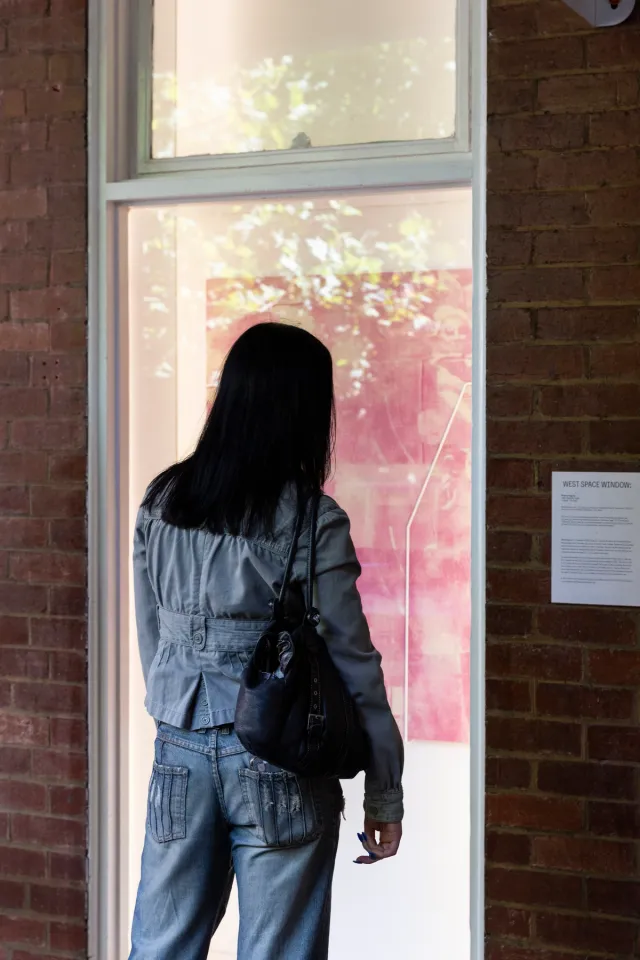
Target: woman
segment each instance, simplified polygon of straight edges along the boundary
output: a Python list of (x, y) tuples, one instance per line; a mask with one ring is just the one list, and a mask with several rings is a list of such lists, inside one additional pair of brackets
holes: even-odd
[[(147, 692), (145, 705), (158, 724), (140, 883), (133, 924), (131, 960), (206, 960), (212, 935), (223, 917), (234, 875), (237, 879), (240, 909), (238, 960), (323, 960), (328, 954), (331, 887), (343, 799), (338, 781), (298, 779), (247, 754), (234, 733), (234, 713), (242, 670), (270, 616), (270, 604), (279, 592), (300, 499), (320, 495), (331, 465), (334, 412), (332, 364), (329, 352), (313, 335), (293, 326), (266, 322), (246, 331), (229, 352), (213, 407), (194, 454), (160, 474), (149, 488), (136, 522), (133, 562), (138, 639)], [(320, 631), (355, 704), (372, 749), (365, 789), (364, 855), (355, 862), (371, 864), (396, 854), (401, 837), (403, 752), (401, 739), (386, 697), (379, 655), (372, 645), (356, 585), (360, 571), (349, 532), (349, 519), (331, 498), (321, 496), (316, 541), (316, 605), (322, 617)], [(299, 536), (288, 604), (292, 617), (301, 609), (308, 525)]]

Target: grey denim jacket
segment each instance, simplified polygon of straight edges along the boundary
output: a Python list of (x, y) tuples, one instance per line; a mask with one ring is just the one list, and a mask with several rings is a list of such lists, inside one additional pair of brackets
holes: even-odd
[[(212, 534), (204, 529), (185, 530), (163, 522), (159, 508), (140, 508), (136, 522), (133, 556), (135, 604), (139, 647), (146, 688), (146, 708), (155, 720), (190, 729), (233, 723), (241, 674), (270, 615), (270, 602), (279, 592), (296, 517), (296, 498), (287, 492), (282, 496), (272, 535), (244, 537)], [(348, 515), (328, 496), (323, 496), (318, 513), (315, 603), (323, 618), (319, 630), (354, 701), (371, 743), (371, 765), (365, 776), (365, 810), (370, 817), (385, 822), (396, 822), (403, 817), (403, 743), (385, 692), (380, 655), (372, 644), (356, 583), (361, 571), (350, 534)], [(302, 607), (306, 562), (308, 527), (305, 523), (299, 539), (287, 604), (292, 611)]]

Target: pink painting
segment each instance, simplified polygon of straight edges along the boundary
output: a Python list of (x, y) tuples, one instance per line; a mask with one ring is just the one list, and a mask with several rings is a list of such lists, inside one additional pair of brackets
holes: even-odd
[[(214, 389), (223, 358), (236, 337), (252, 323), (286, 317), (307, 327), (327, 344), (334, 356), (338, 421), (335, 475), (328, 490), (350, 514), (354, 539), (363, 570), (360, 587), (374, 642), (382, 653), (385, 678), (394, 713), (407, 740), (467, 742), (469, 732), (471, 361), (471, 271), (459, 270), (412, 273), (359, 274), (341, 278), (343, 293), (336, 304), (320, 295), (322, 278), (308, 278), (304, 300), (282, 277), (209, 281), (207, 285), (208, 365), (210, 387)], [(259, 299), (251, 293), (269, 290), (270, 309), (246, 310)]]

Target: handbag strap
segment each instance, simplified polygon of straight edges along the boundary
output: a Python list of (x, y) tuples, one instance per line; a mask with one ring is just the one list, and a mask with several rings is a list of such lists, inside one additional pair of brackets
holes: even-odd
[(307, 568), (306, 597), (306, 612), (308, 616), (313, 610), (313, 589), (315, 577), (316, 532), (319, 502), (318, 496), (314, 495), (311, 501), (310, 521), (308, 539)]
[(289, 583), (298, 543), (305, 513), (305, 504), (299, 501), (293, 535), (287, 558), (281, 589), (277, 602), (278, 607), (282, 610), (284, 607), (285, 596)]
[[(319, 499), (315, 494), (311, 499), (310, 523), (309, 528), (307, 562), (305, 600), (305, 615), (312, 611), (313, 605), (313, 587), (315, 576), (315, 560), (316, 534)], [(288, 553), (280, 594), (274, 605), (274, 616), (284, 610), (285, 598), (290, 579), (298, 543), (307, 509), (307, 503), (300, 501), (298, 507), (292, 541)]]

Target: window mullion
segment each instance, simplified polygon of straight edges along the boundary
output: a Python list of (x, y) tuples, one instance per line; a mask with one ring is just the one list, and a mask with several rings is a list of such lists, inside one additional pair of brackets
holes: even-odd
[(107, 184), (107, 199), (116, 202), (155, 202), (289, 194), (331, 191), (377, 190), (462, 184), (470, 183), (472, 176), (472, 162), (470, 153), (376, 160), (360, 163), (341, 161), (308, 165), (284, 164), (280, 167), (227, 169), (218, 171), (175, 173), (136, 178)]

